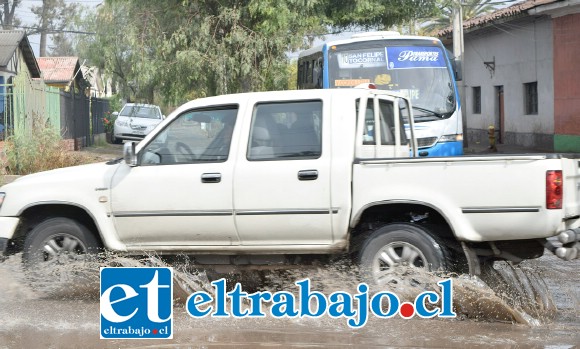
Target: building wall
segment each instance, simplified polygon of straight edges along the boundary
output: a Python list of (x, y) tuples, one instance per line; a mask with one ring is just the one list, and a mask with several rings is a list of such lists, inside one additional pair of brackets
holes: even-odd
[[(464, 82), (466, 86), (463, 108), (467, 117), (468, 141), (487, 143), (487, 128), (492, 125), (499, 129), (499, 110), (496, 86), (503, 86), (504, 94), (504, 126), (502, 143), (549, 150), (553, 149), (554, 117), (553, 41), (551, 19), (547, 16), (532, 17), (504, 23), (500, 23), (488, 28), (465, 34)], [(524, 83), (537, 82), (538, 92), (538, 115), (526, 115), (524, 101), (525, 90)], [(481, 86), (481, 114), (473, 114), (473, 86)], [(487, 69), (483, 62), (495, 62), (495, 70)]]
[(554, 100), (555, 135), (554, 144), (555, 150), (563, 152), (568, 151), (580, 152), (580, 34), (580, 13), (553, 18), (554, 64), (553, 68), (554, 72), (555, 95)]

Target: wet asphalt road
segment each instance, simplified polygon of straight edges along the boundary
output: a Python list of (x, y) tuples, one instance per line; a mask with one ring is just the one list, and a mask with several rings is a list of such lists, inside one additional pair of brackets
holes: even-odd
[[(580, 345), (580, 261), (564, 262), (552, 256), (544, 256), (531, 264), (543, 277), (550, 288), (559, 309), (555, 321), (535, 326), (496, 322), (484, 318), (444, 320), (438, 319), (371, 319), (364, 328), (356, 330), (350, 329), (342, 318), (337, 320), (323, 317), (319, 319), (218, 319), (212, 318), (194, 319), (188, 316), (182, 305), (174, 306), (174, 338), (170, 340), (99, 340), (99, 317), (98, 284), (79, 285), (73, 297), (56, 295), (48, 296), (42, 292), (30, 287), (22, 277), (22, 271), (17, 257), (0, 264), (0, 348), (254, 348), (258, 347), (292, 348), (299, 347), (320, 348), (333, 347), (373, 348), (394, 347), (456, 348), (573, 348)], [(315, 276), (321, 282), (337, 287), (345, 282), (339, 278), (350, 276), (344, 275), (338, 277), (323, 273)], [(90, 297), (78, 297), (80, 292)]]

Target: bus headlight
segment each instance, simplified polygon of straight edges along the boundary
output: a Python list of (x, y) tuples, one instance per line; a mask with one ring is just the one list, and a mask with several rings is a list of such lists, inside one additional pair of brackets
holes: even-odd
[(461, 134), (452, 134), (448, 135), (444, 135), (440, 137), (439, 142), (450, 142), (463, 141), (463, 135)]

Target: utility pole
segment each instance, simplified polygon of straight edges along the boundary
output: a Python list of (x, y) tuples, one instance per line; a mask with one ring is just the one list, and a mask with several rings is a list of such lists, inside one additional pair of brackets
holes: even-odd
[(463, 32), (462, 9), (462, 5), (461, 0), (456, 0), (454, 4), (453, 13), (453, 52), (457, 64), (458, 74), (461, 80), (457, 81), (462, 109), (462, 122), (464, 147), (468, 147), (467, 130), (467, 124), (465, 98), (464, 61), (464, 39)]

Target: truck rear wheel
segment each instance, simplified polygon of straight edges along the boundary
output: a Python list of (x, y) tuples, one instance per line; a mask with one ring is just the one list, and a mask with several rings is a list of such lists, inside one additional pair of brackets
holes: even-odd
[(45, 262), (51, 262), (64, 263), (67, 261), (84, 260), (89, 254), (97, 254), (99, 247), (99, 243), (91, 231), (80, 223), (74, 220), (66, 218), (50, 218), (39, 224), (31, 230), (25, 240), (23, 257), (25, 264), (29, 267)]
[(426, 228), (415, 224), (398, 223), (385, 225), (374, 232), (364, 242), (359, 254), (359, 262), (364, 278), (377, 284), (383, 284), (392, 282), (394, 275), (404, 269), (420, 268), (427, 271), (448, 270), (448, 264), (444, 247), (431, 234)]

